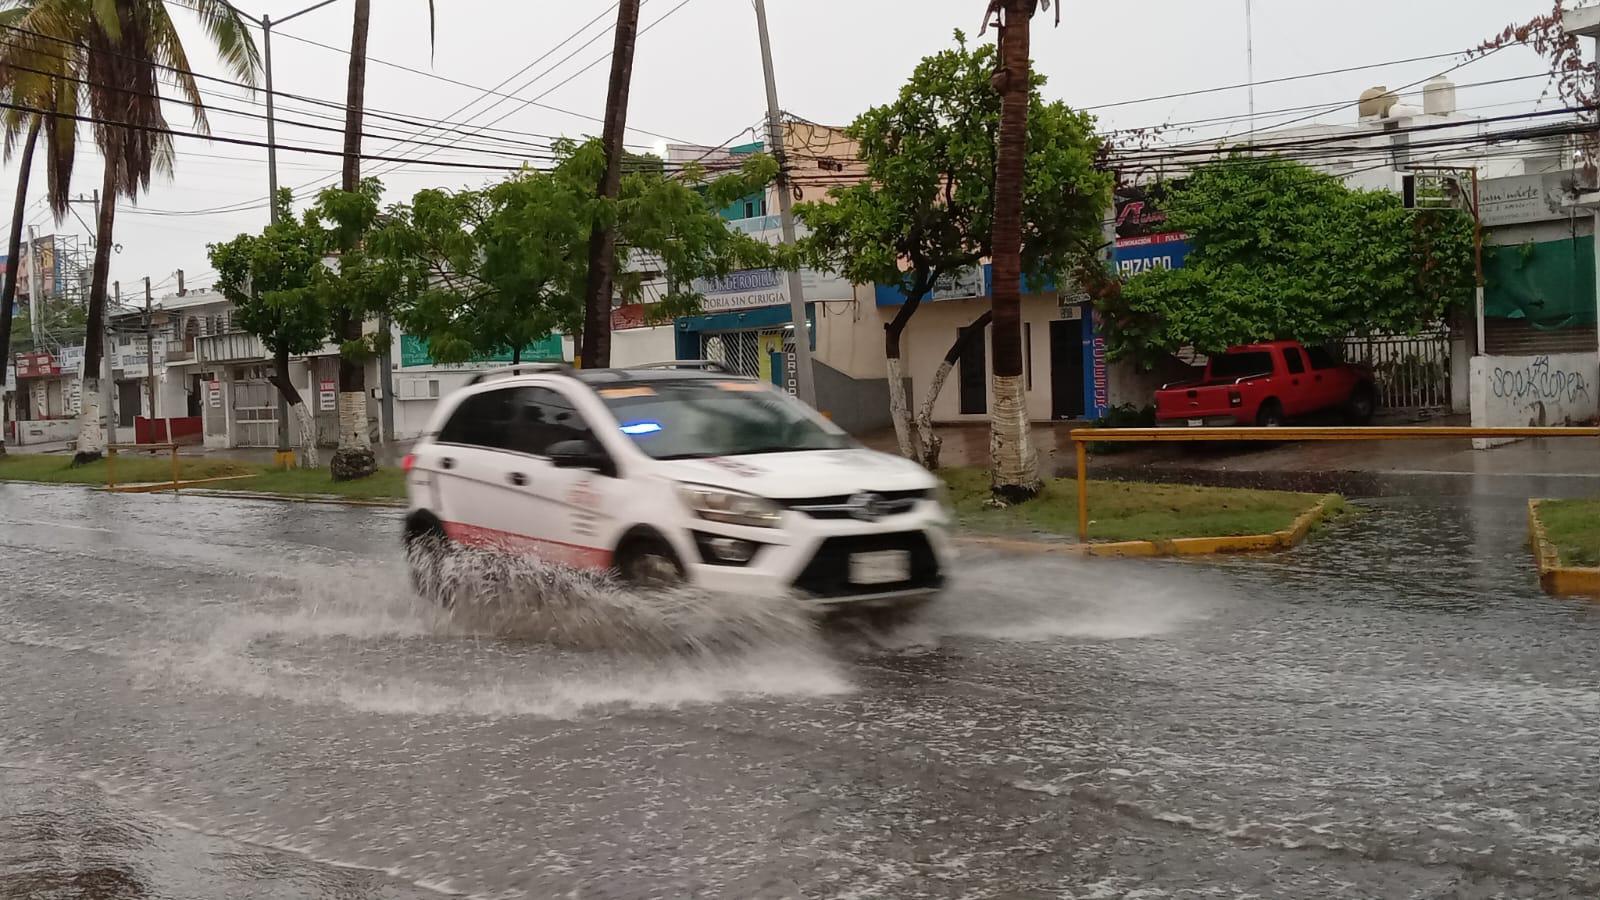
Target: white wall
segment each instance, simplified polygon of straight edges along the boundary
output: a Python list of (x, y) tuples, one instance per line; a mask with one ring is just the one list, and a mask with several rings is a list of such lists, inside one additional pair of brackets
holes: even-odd
[[(969, 325), (989, 308), (989, 299), (925, 302), (917, 311), (902, 336), (902, 358), (906, 371), (912, 380), (912, 409), (919, 409), (924, 400), (924, 393), (960, 329)], [(1033, 326), (1024, 333), (1031, 332), (1031, 388), (1026, 392), (1029, 418), (1034, 421), (1049, 421), (1052, 413), (1052, 394), (1050, 356), (1050, 322), (1059, 319), (1058, 301), (1054, 296), (1028, 295), (1022, 301), (1023, 323)], [(964, 415), (960, 413), (958, 371), (952, 373), (935, 404), (933, 417), (936, 422), (988, 421), (988, 414)], [(985, 349), (989, 372), (985, 374), (990, 391), (988, 407), (993, 408), (992, 384), (993, 344)], [(880, 310), (884, 321), (891, 319), (896, 309), (887, 307)], [(1025, 373), (1029, 370), (1028, 355), (1025, 351), (1024, 362)]]
[[(1471, 406), (1473, 427), (1558, 426), (1585, 422), (1595, 418), (1600, 409), (1600, 357), (1590, 353), (1539, 356), (1478, 356), (1471, 360)], [(1509, 442), (1502, 439), (1477, 439), (1473, 444), (1479, 449)]]
[(21, 445), (35, 445), (68, 441), (76, 439), (78, 431), (78, 418), (23, 421), (17, 423), (18, 433), (16, 444)]
[(674, 360), (677, 356), (674, 325), (669, 324), (614, 331), (612, 335), (611, 362), (612, 367), (626, 367)]

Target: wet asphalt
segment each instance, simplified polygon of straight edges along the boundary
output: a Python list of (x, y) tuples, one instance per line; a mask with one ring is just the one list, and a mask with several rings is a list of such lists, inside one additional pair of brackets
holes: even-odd
[[(1458, 489), (1391, 490), (1359, 503), (1362, 515), (1281, 556), (1162, 563), (963, 556), (951, 592), (918, 622), (885, 631), (845, 624), (817, 632), (783, 608), (754, 611), (723, 598), (677, 598), (669, 617), (624, 592), (552, 613), (512, 608), (461, 622), (411, 596), (390, 512), (196, 497), (112, 496), (70, 488), (0, 485), (0, 898), (101, 898), (756, 897), (1600, 897), (1600, 604), (1553, 600), (1539, 593), (1525, 541), (1525, 498), (1561, 486), (1502, 479)], [(653, 627), (695, 640), (642, 640)]]

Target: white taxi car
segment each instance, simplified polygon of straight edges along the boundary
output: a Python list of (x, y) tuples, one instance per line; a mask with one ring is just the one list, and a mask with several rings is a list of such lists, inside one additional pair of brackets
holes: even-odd
[(933, 475), (909, 460), (865, 449), (812, 409), (763, 382), (727, 374), (708, 363), (672, 363), (632, 369), (582, 370), (548, 366), (516, 366), (479, 375), (472, 385), (446, 398), (406, 462), (409, 503), (404, 537), (520, 553), (575, 567), (613, 571), (638, 584), (687, 583), (708, 589), (767, 596), (799, 592), (823, 605), (910, 606), (930, 598), (942, 586), (948, 549), (947, 518)]

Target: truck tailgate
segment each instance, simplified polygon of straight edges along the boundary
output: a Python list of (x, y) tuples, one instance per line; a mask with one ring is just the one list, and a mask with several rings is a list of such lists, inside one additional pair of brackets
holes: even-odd
[(1230, 395), (1238, 393), (1238, 388), (1230, 385), (1197, 385), (1185, 387), (1177, 387), (1159, 391), (1156, 395), (1156, 411), (1158, 420), (1191, 419), (1236, 415), (1238, 407), (1230, 405)]

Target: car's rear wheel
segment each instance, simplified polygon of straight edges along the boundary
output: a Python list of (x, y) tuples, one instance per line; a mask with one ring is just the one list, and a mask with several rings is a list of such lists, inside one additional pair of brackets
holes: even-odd
[(685, 581), (686, 574), (683, 565), (666, 541), (656, 536), (637, 536), (625, 542), (617, 552), (615, 564), (618, 572), (624, 581), (636, 587), (657, 588), (668, 588), (680, 585)]
[(1264, 402), (1258, 412), (1257, 425), (1261, 427), (1279, 427), (1284, 425), (1284, 412), (1280, 401), (1273, 399)]
[(1346, 416), (1351, 425), (1368, 425), (1375, 415), (1377, 404), (1376, 392), (1371, 385), (1364, 384), (1357, 387), (1346, 404)]
[(441, 523), (430, 515), (420, 515), (408, 521), (405, 534), (405, 545), (411, 585), (418, 595), (446, 607), (452, 604), (452, 598), (444, 588), (441, 576), (445, 556), (456, 548)]

